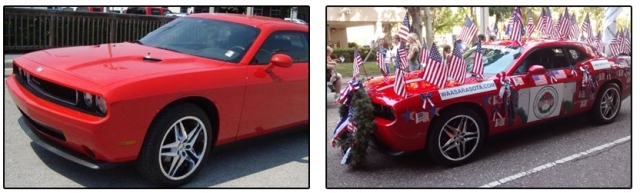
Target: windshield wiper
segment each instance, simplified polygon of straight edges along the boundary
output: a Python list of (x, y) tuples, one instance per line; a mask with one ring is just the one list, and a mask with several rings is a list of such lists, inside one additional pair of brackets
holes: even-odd
[[(174, 49), (164, 47), (158, 46), (154, 46), (154, 47), (165, 50), (176, 52), (180, 53), (184, 53), (186, 52), (176, 50)], [(188, 54), (187, 52), (186, 54)]]
[(140, 44), (141, 45), (145, 45), (139, 40), (135, 40), (134, 43)]

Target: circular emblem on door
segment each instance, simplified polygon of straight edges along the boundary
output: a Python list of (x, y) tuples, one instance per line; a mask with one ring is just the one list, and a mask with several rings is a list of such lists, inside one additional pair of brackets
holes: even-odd
[(36, 72), (41, 72), (43, 70), (43, 66), (39, 66), (36, 70)]
[(534, 99), (534, 115), (539, 119), (543, 119), (549, 117), (555, 110), (559, 104), (558, 101), (559, 100), (558, 91), (554, 87), (550, 86), (546, 86), (541, 89), (536, 95)]

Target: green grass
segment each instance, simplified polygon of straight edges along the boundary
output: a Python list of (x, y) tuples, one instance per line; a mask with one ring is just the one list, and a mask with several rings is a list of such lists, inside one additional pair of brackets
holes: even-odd
[[(382, 74), (381, 73), (376, 63), (377, 62), (365, 62), (364, 66), (363, 64), (364, 70), (362, 67), (360, 70), (360, 75), (364, 75), (366, 71), (368, 76), (379, 76)], [(353, 69), (353, 64), (352, 62), (350, 63), (338, 63), (336, 69), (342, 76), (344, 78), (352, 77)], [(394, 73), (394, 67), (390, 65), (390, 71)]]

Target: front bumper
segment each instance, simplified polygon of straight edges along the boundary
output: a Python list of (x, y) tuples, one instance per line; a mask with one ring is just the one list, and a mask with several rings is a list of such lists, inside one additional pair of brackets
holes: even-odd
[(103, 162), (118, 163), (132, 161), (136, 159), (143, 141), (144, 133), (128, 124), (128, 120), (136, 120), (124, 112), (114, 109), (110, 114), (116, 114), (115, 116), (97, 117), (68, 108), (37, 97), (19, 84), (13, 74), (7, 78), (6, 84), (11, 97), (23, 115), (23, 130), (38, 144), (52, 152), (70, 160), (85, 166), (96, 169), (103, 167)]
[(411, 125), (401, 124), (396, 121), (392, 121), (377, 117), (375, 118), (376, 124), (376, 130), (374, 134), (378, 141), (386, 145), (385, 151), (389, 151), (396, 152), (390, 154), (395, 154), (399, 152), (413, 151), (422, 149), (425, 147), (426, 139), (426, 135), (424, 131), (420, 132), (420, 130), (426, 130), (425, 128), (421, 129), (422, 125)]

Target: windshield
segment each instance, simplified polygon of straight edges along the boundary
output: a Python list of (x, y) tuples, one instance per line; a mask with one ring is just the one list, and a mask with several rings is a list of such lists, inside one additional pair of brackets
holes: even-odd
[(139, 41), (141, 44), (154, 47), (201, 57), (229, 62), (238, 63), (252, 44), (260, 32), (258, 28), (240, 24), (216, 20), (196, 18), (178, 18), (148, 34)]
[[(510, 67), (515, 60), (514, 57), (521, 52), (521, 49), (516, 47), (512, 47), (492, 45), (482, 45), (483, 60), (484, 68), (484, 75), (485, 77), (497, 74), (500, 72), (504, 71), (509, 67)], [(467, 71), (471, 71), (475, 58), (476, 47), (473, 47), (462, 55), (467, 66)]]

